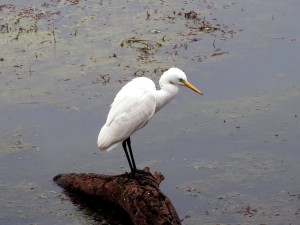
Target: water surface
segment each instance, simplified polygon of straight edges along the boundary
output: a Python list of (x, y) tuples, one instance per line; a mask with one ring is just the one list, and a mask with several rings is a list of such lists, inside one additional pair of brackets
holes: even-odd
[[(190, 81), (206, 95), (201, 96), (182, 88), (176, 99), (156, 115), (148, 126), (132, 137), (135, 157), (138, 167), (150, 166), (152, 171), (160, 170), (167, 178), (161, 185), (161, 189), (172, 201), (184, 224), (297, 224), (300, 220), (300, 181), (299, 176), (300, 154), (299, 150), (300, 82), (298, 62), (300, 58), (299, 29), (297, 29), (299, 1), (253, 1), (249, 2), (205, 1), (176, 2), (172, 1), (151, 2), (147, 1), (130, 1), (123, 5), (112, 1), (33, 1), (21, 3), (9, 3), (2, 0), (0, 4), (0, 48), (0, 125), (0, 224), (114, 224), (106, 221), (106, 217), (96, 219), (93, 213), (73, 205), (60, 188), (52, 182), (52, 177), (59, 173), (70, 172), (92, 172), (108, 174), (118, 174), (128, 170), (125, 156), (120, 147), (108, 153), (99, 151), (95, 145), (99, 130), (106, 117), (109, 106), (116, 92), (129, 80), (136, 76), (145, 75), (157, 82), (162, 71), (170, 66), (177, 66), (186, 72)], [(213, 30), (201, 30), (201, 21), (205, 21)], [(184, 17), (191, 10), (197, 13), (196, 19)], [(146, 41), (135, 45), (128, 44), (132, 38)]]

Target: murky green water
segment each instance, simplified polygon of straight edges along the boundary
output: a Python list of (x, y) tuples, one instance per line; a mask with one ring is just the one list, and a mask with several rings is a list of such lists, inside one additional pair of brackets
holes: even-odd
[[(200, 96), (182, 89), (176, 99), (154, 117), (150, 124), (132, 138), (135, 157), (139, 167), (150, 166), (152, 171), (159, 170), (167, 177), (160, 187), (171, 199), (184, 224), (298, 224), (300, 220), (300, 151), (299, 99), (300, 91), (299, 61), (300, 57), (298, 1), (253, 1), (249, 2), (207, 1), (171, 2), (130, 1), (123, 4), (111, 1), (38, 1), (19, 3), (2, 1), (0, 3), (0, 176), (0, 224), (107, 224), (104, 217), (95, 221), (93, 214), (73, 205), (60, 188), (52, 182), (52, 177), (62, 172), (92, 172), (110, 174), (117, 174), (128, 170), (125, 156), (120, 147), (108, 153), (99, 151), (96, 146), (96, 139), (113, 97), (126, 81), (141, 75), (147, 76), (157, 81), (163, 69), (176, 65), (186, 71), (189, 80), (206, 95)], [(198, 13), (196, 20), (184, 15), (192, 10)], [(128, 45), (133, 38), (144, 41)]]

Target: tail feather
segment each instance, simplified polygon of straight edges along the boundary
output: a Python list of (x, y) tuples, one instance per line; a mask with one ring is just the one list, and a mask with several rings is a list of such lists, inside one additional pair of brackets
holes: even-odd
[(100, 150), (104, 150), (109, 151), (115, 148), (121, 141), (120, 141), (113, 143), (111, 142), (111, 138), (108, 131), (107, 133), (105, 129), (106, 127), (106, 125), (104, 125), (100, 131), (99, 134), (97, 142), (98, 147)]

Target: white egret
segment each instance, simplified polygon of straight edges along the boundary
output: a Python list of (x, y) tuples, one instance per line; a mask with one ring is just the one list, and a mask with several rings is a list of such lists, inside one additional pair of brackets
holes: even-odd
[[(150, 79), (145, 77), (139, 77), (134, 79), (125, 85), (117, 94), (110, 108), (106, 122), (101, 129), (98, 138), (97, 144), (100, 149), (109, 151), (116, 147), (121, 141), (132, 173), (137, 171), (131, 147), (130, 136), (138, 130), (144, 127), (153, 116), (158, 111), (175, 97), (178, 92), (179, 85), (185, 86), (202, 95), (200, 91), (190, 83), (187, 80), (185, 73), (181, 70), (177, 68), (171, 68), (164, 72), (159, 81), (160, 90), (156, 90), (154, 82)], [(127, 146), (130, 151), (128, 153)]]

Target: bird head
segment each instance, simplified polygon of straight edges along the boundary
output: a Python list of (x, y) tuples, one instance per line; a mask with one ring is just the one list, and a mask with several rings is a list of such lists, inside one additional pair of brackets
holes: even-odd
[(204, 94), (189, 82), (188, 81), (185, 73), (181, 70), (173, 67), (164, 72), (162, 77), (168, 77), (169, 83), (176, 85), (180, 85), (185, 86), (190, 89), (201, 95), (203, 95)]

